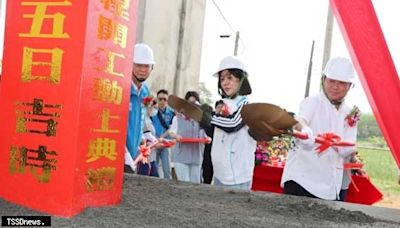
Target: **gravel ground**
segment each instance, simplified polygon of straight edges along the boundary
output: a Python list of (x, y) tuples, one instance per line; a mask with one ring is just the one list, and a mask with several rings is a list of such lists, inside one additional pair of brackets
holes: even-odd
[[(126, 174), (124, 178), (124, 188), (122, 202), (118, 207), (89, 208), (73, 218), (64, 218), (52, 216), (52, 227), (59, 227), (347, 227), (400, 227), (400, 210), (384, 208), (359, 206), (338, 202), (331, 202), (313, 199), (268, 193), (235, 191), (207, 185), (193, 184), (140, 176), (132, 174)], [(43, 214), (0, 200), (0, 215), (42, 215)], [(387, 216), (377, 216), (371, 215), (372, 209), (376, 215), (382, 214)]]

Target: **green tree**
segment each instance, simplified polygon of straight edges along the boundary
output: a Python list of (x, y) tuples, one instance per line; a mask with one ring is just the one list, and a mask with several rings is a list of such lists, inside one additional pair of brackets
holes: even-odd
[(358, 138), (361, 139), (368, 139), (374, 137), (382, 137), (382, 135), (379, 127), (373, 115), (374, 114), (369, 113), (367, 114), (363, 114), (362, 113), (361, 118), (358, 124)]
[(199, 87), (200, 103), (205, 104), (207, 104), (211, 106), (212, 107), (214, 107), (213, 104), (212, 98), (212, 94), (207, 88), (204, 82), (199, 82)]

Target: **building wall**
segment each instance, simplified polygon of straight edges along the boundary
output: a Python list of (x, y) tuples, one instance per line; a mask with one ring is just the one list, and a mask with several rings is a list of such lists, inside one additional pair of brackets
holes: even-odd
[(5, 0), (0, 0), (0, 74), (1, 76), (2, 62), (3, 52), (4, 42), (4, 38), (5, 20), (6, 2)]
[(151, 76), (148, 80), (152, 92), (156, 93), (159, 89), (163, 88), (179, 96), (183, 96), (188, 89), (197, 89), (199, 80), (201, 54), (205, 9), (206, 0), (139, 0), (139, 8), (136, 41), (145, 43), (149, 45), (153, 48), (156, 63)]

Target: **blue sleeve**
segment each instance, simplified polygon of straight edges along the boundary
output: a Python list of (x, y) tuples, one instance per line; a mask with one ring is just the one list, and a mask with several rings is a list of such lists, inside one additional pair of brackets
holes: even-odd
[(131, 154), (132, 158), (136, 157), (138, 153), (138, 149), (140, 144), (143, 132), (145, 112), (144, 107), (142, 104), (142, 99), (150, 94), (149, 89), (146, 84), (143, 84), (141, 90), (138, 95), (133, 86), (131, 87), (130, 108), (128, 120), (128, 125), (127, 140), (126, 145), (130, 154)]

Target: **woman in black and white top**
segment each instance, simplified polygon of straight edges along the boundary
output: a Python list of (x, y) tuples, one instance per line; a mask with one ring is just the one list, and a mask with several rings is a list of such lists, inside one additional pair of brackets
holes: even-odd
[(251, 94), (251, 88), (248, 79), (247, 70), (243, 62), (236, 57), (232, 56), (228, 56), (222, 60), (217, 71), (214, 76), (218, 77), (218, 89), (224, 104), (224, 111), (221, 113), (214, 113), (207, 122), (207, 115), (203, 115), (202, 127), (214, 127), (213, 145), (211, 151), (212, 162), (214, 170), (214, 185), (223, 186), (246, 190), (250, 190), (253, 176), (256, 142), (248, 133), (248, 127), (243, 121), (240, 113), (243, 106), (248, 103), (247, 95)]

